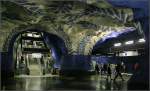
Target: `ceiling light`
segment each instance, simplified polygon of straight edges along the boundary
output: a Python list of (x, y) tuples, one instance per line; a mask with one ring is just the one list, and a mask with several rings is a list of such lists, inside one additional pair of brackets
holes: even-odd
[(34, 37), (40, 37), (40, 35), (34, 34)]
[(130, 41), (125, 42), (126, 45), (133, 44), (135, 42), (132, 40)]
[(137, 41), (141, 43), (145, 42), (145, 40), (146, 39), (142, 38)]
[(32, 33), (28, 33), (27, 36), (32, 37)]
[(121, 43), (115, 43), (114, 45), (115, 47), (120, 46), (121, 46)]

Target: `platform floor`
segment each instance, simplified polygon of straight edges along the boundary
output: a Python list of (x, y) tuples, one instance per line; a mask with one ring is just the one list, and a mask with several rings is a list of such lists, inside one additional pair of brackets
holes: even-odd
[(116, 81), (110, 80), (106, 80), (106, 76), (96, 75), (92, 76), (88, 78), (81, 78), (83, 79), (67, 77), (66, 78), (52, 75), (36, 76), (30, 76), (22, 75), (20, 76), (16, 76), (15, 78), (9, 79), (11, 80), (4, 82), (6, 83), (5, 86), (1, 87), (5, 90), (41, 90), (39, 91), (44, 90), (94, 90), (98, 91), (103, 90), (123, 90), (121, 91), (127, 90), (127, 82), (131, 76), (124, 76), (125, 81), (122, 81), (119, 77)]

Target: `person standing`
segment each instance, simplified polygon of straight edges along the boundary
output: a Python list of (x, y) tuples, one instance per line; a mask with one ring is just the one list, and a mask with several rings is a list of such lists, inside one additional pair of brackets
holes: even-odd
[(121, 69), (124, 74), (126, 69), (124, 62), (122, 60), (121, 65)]
[(134, 65), (134, 73), (139, 74), (140, 74), (140, 66), (138, 62), (137, 61)]
[(134, 65), (134, 69), (136, 72), (139, 68), (139, 63), (137, 61)]
[(114, 80), (115, 81), (118, 76), (120, 76), (123, 82), (124, 80), (121, 73), (121, 65), (119, 64), (118, 63), (115, 69), (116, 69), (116, 74)]

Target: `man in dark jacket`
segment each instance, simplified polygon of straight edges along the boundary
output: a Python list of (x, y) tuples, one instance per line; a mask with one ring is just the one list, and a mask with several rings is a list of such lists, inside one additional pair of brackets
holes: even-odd
[(116, 69), (115, 67), (116, 71), (116, 75), (114, 79), (114, 82), (118, 76), (120, 76), (123, 82), (124, 80), (121, 74), (121, 68), (122, 68), (120, 64), (117, 64)]
[(107, 69), (107, 81), (110, 76), (110, 81), (111, 79), (111, 72), (112, 74), (110, 64), (108, 64)]
[(100, 71), (98, 64), (96, 64), (95, 67), (96, 74), (99, 74), (99, 69)]

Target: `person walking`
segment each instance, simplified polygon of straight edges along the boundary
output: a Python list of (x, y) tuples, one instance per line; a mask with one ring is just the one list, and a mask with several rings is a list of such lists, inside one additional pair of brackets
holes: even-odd
[(95, 67), (96, 74), (99, 74), (100, 69), (99, 68), (98, 64), (96, 64)]
[(114, 80), (115, 81), (118, 76), (120, 76), (123, 82), (124, 80), (121, 73), (121, 65), (119, 64), (118, 63), (115, 69), (116, 69), (116, 74)]
[(103, 68), (104, 72), (105, 75), (107, 72), (107, 64), (104, 64)]
[(108, 64), (107, 69), (107, 81), (110, 77), (110, 80), (112, 80), (111, 77), (111, 73), (112, 75), (110, 64)]

